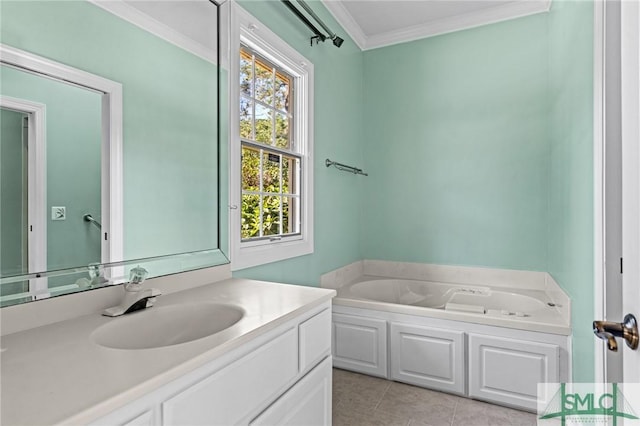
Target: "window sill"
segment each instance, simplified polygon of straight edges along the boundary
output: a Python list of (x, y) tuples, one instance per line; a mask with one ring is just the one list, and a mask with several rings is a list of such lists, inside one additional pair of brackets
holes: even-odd
[(232, 255), (231, 270), (235, 271), (248, 268), (288, 259), (314, 253), (313, 242), (305, 239), (290, 241), (285, 241), (267, 244), (248, 246), (241, 245)]

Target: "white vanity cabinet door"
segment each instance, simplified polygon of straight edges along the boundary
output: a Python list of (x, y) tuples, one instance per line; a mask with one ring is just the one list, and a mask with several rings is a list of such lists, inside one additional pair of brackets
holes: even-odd
[(391, 379), (437, 390), (458, 394), (465, 395), (465, 336), (463, 331), (437, 329), (398, 323), (391, 323), (390, 327), (391, 353)]
[(306, 426), (323, 426), (331, 424), (332, 384), (332, 369), (331, 358), (327, 357), (259, 416), (250, 423), (251, 426), (271, 426), (275, 425)]
[(388, 378), (387, 371), (387, 321), (350, 315), (334, 314), (333, 319), (332, 335), (333, 365), (336, 367), (381, 377)]
[(297, 327), (291, 329), (217, 372), (162, 403), (163, 425), (167, 426), (226, 425), (234, 425), (246, 421), (246, 417), (267, 405), (272, 400), (298, 375), (298, 356)]
[(325, 357), (331, 353), (331, 309), (326, 309), (303, 322), (299, 326), (299, 359), (301, 372), (307, 371)]
[(537, 383), (542, 382), (559, 382), (559, 363), (560, 349), (558, 345), (482, 335), (469, 334), (469, 396), (480, 399), (534, 411), (537, 407)]

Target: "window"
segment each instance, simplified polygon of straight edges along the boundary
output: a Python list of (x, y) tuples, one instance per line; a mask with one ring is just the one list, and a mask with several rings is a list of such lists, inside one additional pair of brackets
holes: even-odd
[(261, 57), (246, 46), (242, 46), (240, 52), (240, 109), (239, 130), (242, 149), (241, 158), (241, 180), (242, 192), (241, 215), (241, 238), (246, 241), (268, 238), (273, 241), (286, 236), (300, 234), (300, 193), (301, 155), (297, 152), (295, 142), (292, 137), (292, 125), (295, 121), (292, 94), (295, 84), (295, 79), (285, 71)]
[(230, 102), (231, 120), (230, 126), (234, 135), (230, 150), (230, 237), (232, 269), (240, 269), (311, 253), (313, 252), (313, 177), (312, 168), (313, 114), (313, 65), (234, 2), (232, 11), (238, 32), (232, 38), (232, 45), (236, 47), (232, 53), (230, 68), (230, 79), (232, 98)]

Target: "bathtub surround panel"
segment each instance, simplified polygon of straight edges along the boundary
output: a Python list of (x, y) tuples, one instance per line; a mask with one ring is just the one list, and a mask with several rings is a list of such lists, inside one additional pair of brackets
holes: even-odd
[(370, 276), (417, 280), (476, 285), (511, 286), (515, 285), (544, 290), (549, 275), (543, 272), (459, 266), (380, 260), (365, 259), (323, 274), (320, 283), (321, 287), (337, 289), (356, 280), (362, 275)]
[(365, 182), (364, 205), (365, 219), (362, 223), (363, 258), (540, 271), (546, 271), (548, 246), (546, 240), (548, 175), (547, 96), (547, 18), (542, 14), (413, 42), (364, 52), (365, 95), (364, 112), (366, 145), (364, 149), (365, 165), (372, 173)]
[[(345, 324), (354, 319), (360, 324), (372, 321), (385, 323), (390, 335), (381, 335), (380, 345), (389, 352), (389, 379), (408, 383), (434, 390), (457, 393), (466, 396), (516, 408), (535, 411), (537, 407), (536, 388), (538, 381), (567, 382), (571, 376), (571, 336), (480, 324), (475, 322), (455, 321), (422, 315), (418, 312), (404, 312), (382, 308), (382, 304), (370, 304), (357, 307), (350, 305), (339, 292), (333, 303), (334, 320)], [(358, 372), (367, 373), (359, 359), (355, 358), (348, 363), (333, 363), (338, 367)], [(336, 339), (333, 349), (334, 358), (339, 345), (346, 343)], [(363, 354), (363, 359), (369, 359), (375, 355), (369, 353)], [(363, 336), (352, 335), (350, 339), (357, 340)], [(525, 373), (515, 373), (524, 368)], [(408, 345), (407, 337), (412, 339)]]
[(320, 287), (326, 288), (337, 289), (363, 275), (376, 275), (374, 274), (365, 274), (364, 268), (366, 261), (360, 260), (324, 274), (320, 276)]
[(572, 323), (574, 327), (574, 353), (581, 354), (574, 359), (574, 381), (591, 382), (594, 378), (594, 349), (591, 325), (594, 318), (594, 229), (593, 115), (593, 3), (589, 1), (554, 1), (549, 16), (549, 131), (550, 143), (549, 180), (548, 263), (547, 270), (569, 295), (572, 301)]
[(340, 368), (354, 370), (376, 376), (388, 378), (387, 345), (387, 323), (383, 320), (347, 315), (334, 314), (332, 322), (332, 333), (333, 365)]
[(559, 364), (561, 347), (555, 344), (528, 341), (499, 337), (471, 334), (469, 338), (469, 397), (501, 403), (506, 405), (536, 409), (538, 400), (537, 389), (538, 383), (555, 383), (560, 376), (560, 368)]
[(390, 350), (391, 354), (390, 367), (390, 377), (394, 380), (428, 388), (433, 388), (459, 395), (466, 395), (466, 372), (465, 364), (466, 354), (464, 350), (466, 337), (464, 332), (460, 331), (437, 329), (406, 324), (390, 323)]
[(457, 266), (430, 264), (374, 260), (366, 259), (364, 263), (363, 271), (364, 275), (434, 281), (440, 282), (477, 285), (487, 285), (505, 287), (519, 287), (544, 290), (547, 276), (544, 272), (474, 267)]

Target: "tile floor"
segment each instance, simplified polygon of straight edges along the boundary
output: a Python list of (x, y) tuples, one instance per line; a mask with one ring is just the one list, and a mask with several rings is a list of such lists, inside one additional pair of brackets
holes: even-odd
[(535, 426), (537, 418), (534, 414), (455, 396), (400, 383), (338, 369), (333, 369), (333, 426), (445, 426)]

